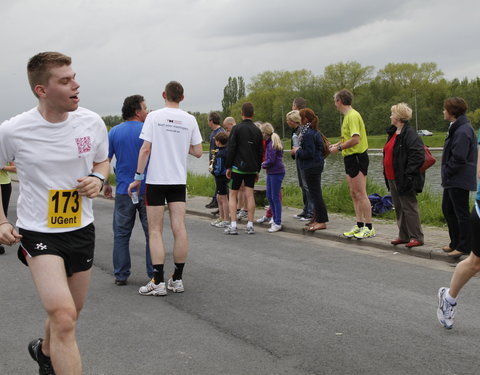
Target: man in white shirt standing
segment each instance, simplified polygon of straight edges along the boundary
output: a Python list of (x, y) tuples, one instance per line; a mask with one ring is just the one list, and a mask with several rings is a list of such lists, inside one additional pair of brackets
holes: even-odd
[[(140, 137), (144, 142), (139, 153), (137, 169), (133, 182), (129, 185), (128, 193), (137, 188), (145, 177), (144, 173), (147, 162), (150, 160), (146, 177), (146, 199), (150, 249), (154, 273), (153, 279), (139, 289), (139, 293), (143, 295), (162, 296), (167, 295), (167, 289), (177, 293), (185, 291), (182, 279), (183, 270), (188, 254), (188, 238), (185, 226), (185, 212), (187, 169), (187, 155), (190, 154), (198, 158), (202, 157), (202, 137), (195, 117), (180, 109), (179, 105), (184, 98), (182, 84), (172, 81), (167, 84), (162, 95), (165, 101), (165, 107), (148, 114), (141, 132)], [(164, 273), (165, 249), (162, 237), (165, 201), (168, 205), (170, 215), (171, 227), (174, 238), (173, 254), (175, 266), (174, 273), (165, 284)]]
[(33, 340), (28, 346), (29, 353), (39, 366), (39, 374), (78, 375), (82, 373), (82, 365), (76, 339), (76, 322), (86, 299), (94, 256), (95, 234), (92, 200), (102, 190), (104, 177), (109, 173), (107, 129), (99, 115), (78, 106), (79, 86), (71, 66), (71, 58), (57, 52), (42, 52), (29, 59), (27, 70), (31, 88), (38, 101), (38, 106), (0, 124), (0, 166), (15, 159), (20, 188), (17, 209), (17, 230), (8, 221), (0, 208), (0, 243), (11, 245), (20, 242), (18, 258), (28, 266), (42, 304), (48, 315), (45, 325), (45, 337)]

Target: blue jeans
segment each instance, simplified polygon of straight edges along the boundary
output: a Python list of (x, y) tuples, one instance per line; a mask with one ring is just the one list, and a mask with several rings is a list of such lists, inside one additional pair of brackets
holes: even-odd
[(146, 208), (143, 196), (139, 196), (139, 203), (134, 206), (128, 194), (116, 194), (113, 219), (113, 228), (114, 236), (113, 257), (114, 275), (117, 280), (126, 280), (130, 275), (131, 261), (130, 257), (129, 244), (131, 235), (135, 222), (137, 210), (145, 234), (146, 246), (146, 269), (148, 277), (153, 278), (153, 270), (150, 253), (148, 237), (148, 226), (147, 221)]
[(282, 210), (282, 205), (280, 197), (280, 193), (283, 179), (284, 179), (285, 173), (279, 174), (267, 174), (266, 183), (266, 193), (272, 213), (274, 223), (280, 226), (281, 222)]

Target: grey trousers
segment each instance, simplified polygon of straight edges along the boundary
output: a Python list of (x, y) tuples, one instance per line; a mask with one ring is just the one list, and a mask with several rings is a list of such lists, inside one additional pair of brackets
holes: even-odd
[(399, 194), (394, 180), (388, 180), (390, 191), (395, 209), (397, 221), (397, 225), (399, 229), (398, 239), (405, 241), (410, 241), (411, 239), (415, 239), (421, 242), (424, 242), (424, 235), (421, 226), (417, 199), (415, 192), (410, 192), (406, 194)]

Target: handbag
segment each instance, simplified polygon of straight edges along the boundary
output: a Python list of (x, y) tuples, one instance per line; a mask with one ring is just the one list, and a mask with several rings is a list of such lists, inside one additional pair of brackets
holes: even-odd
[(324, 134), (320, 132), (321, 138), (322, 136), (323, 145), (324, 157), (327, 157), (330, 153), (330, 151), (329, 146), (330, 148), (331, 143), (326, 136), (322, 135)]
[(425, 160), (421, 167), (420, 168), (420, 172), (423, 173), (429, 168), (433, 165), (435, 164), (436, 160), (431, 153), (428, 147), (424, 143), (423, 148), (424, 148)]

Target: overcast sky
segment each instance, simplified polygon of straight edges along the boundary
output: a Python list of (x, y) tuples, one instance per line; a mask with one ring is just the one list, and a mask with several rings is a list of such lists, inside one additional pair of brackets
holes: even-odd
[(447, 79), (480, 76), (479, 20), (480, 0), (331, 0), (281, 0), (1, 0), (0, 44), (2, 49), (0, 81), (3, 88), (0, 94), (0, 121), (36, 106), (36, 101), (29, 88), (26, 76), (26, 65), (29, 58), (40, 51), (59, 51), (71, 56), (80, 86), (80, 105), (95, 111), (101, 115), (120, 114), (123, 98), (133, 94), (144, 94), (150, 110), (163, 106), (161, 93), (168, 80), (179, 80), (185, 88), (184, 110), (205, 112), (221, 108), (224, 87), (229, 76), (243, 76), (248, 84), (251, 77), (267, 70), (290, 70), (307, 69), (320, 76), (327, 65), (341, 62), (354, 61), (380, 69), (390, 62), (436, 62)]

